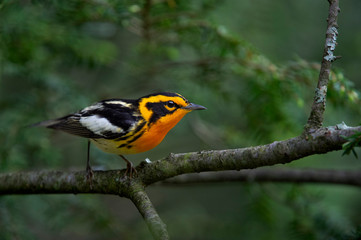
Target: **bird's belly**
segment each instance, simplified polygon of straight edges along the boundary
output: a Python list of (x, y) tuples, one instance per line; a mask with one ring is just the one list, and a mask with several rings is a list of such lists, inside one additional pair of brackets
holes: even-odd
[(135, 141), (131, 143), (127, 143), (127, 141), (118, 141), (106, 139), (92, 139), (92, 143), (97, 147), (103, 151), (109, 153), (120, 155), (133, 154), (144, 152), (149, 150), (157, 146), (163, 139), (166, 134), (158, 135), (153, 135), (146, 132), (142, 137)]
[(118, 141), (107, 139), (92, 139), (92, 143), (100, 149), (105, 152), (119, 155), (128, 154), (133, 154), (137, 152), (134, 152), (135, 149), (124, 147), (120, 147), (122, 144), (123, 143)]

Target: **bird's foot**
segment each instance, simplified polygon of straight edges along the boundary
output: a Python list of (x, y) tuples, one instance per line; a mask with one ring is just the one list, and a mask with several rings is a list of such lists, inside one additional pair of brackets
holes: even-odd
[(118, 155), (127, 163), (127, 168), (125, 172), (124, 177), (129, 177), (130, 179), (134, 177), (132, 176), (137, 176), (137, 171), (134, 167), (132, 163), (133, 162), (131, 162), (122, 155)]
[(125, 172), (124, 177), (129, 177), (130, 179), (134, 177), (132, 176), (136, 177), (138, 173), (137, 174), (137, 170), (136, 170), (131, 162), (127, 162), (127, 168)]

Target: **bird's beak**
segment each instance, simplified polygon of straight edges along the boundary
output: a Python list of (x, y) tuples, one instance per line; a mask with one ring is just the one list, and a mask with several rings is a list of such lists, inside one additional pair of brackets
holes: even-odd
[(183, 109), (191, 111), (194, 110), (206, 110), (207, 108), (203, 106), (197, 104), (191, 103), (190, 103), (186, 106), (181, 108)]

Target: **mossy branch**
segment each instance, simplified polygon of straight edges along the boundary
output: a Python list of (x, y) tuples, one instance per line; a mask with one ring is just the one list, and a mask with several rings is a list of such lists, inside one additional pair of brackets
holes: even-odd
[(123, 176), (125, 170), (99, 171), (94, 171), (92, 186), (87, 180), (85, 171), (73, 172), (49, 171), (6, 173), (0, 174), (0, 194), (28, 194), (79, 193), (95, 193), (112, 194), (121, 196), (131, 198), (133, 189), (132, 184), (135, 182), (145, 187), (154, 183), (168, 179), (182, 174), (214, 171), (251, 169), (264, 166), (269, 166), (277, 164), (283, 164), (312, 155), (325, 153), (342, 149), (342, 145), (347, 141), (345, 138), (361, 131), (361, 126), (357, 127), (345, 127), (341, 129), (334, 127), (321, 128), (315, 132), (306, 139), (302, 136), (297, 137), (282, 141), (276, 141), (270, 144), (244, 148), (223, 150), (214, 150), (198, 152), (175, 154), (171, 154), (166, 158), (149, 163), (143, 162), (137, 166), (138, 176), (132, 180)]
[[(305, 138), (301, 136), (282, 141), (276, 141), (270, 144), (245, 148), (196, 152), (177, 154), (171, 154), (166, 158), (150, 163), (143, 162), (137, 166), (138, 176), (132, 179), (124, 176), (124, 170), (102, 171), (94, 171), (91, 185), (87, 179), (86, 171), (72, 172), (49, 171), (6, 173), (0, 174), (0, 195), (11, 194), (38, 194), (71, 193), (75, 194), (84, 193), (97, 193), (117, 195), (131, 199), (142, 215), (155, 239), (169, 239), (165, 224), (163, 223), (149, 199), (144, 189), (148, 185), (187, 173), (196, 173), (212, 171), (251, 169), (259, 167), (286, 163), (315, 154), (320, 154), (342, 149), (342, 145), (348, 140), (344, 138), (361, 131), (361, 127), (348, 127), (344, 125), (319, 129)], [(293, 177), (289, 175), (288, 180), (292, 182)]]

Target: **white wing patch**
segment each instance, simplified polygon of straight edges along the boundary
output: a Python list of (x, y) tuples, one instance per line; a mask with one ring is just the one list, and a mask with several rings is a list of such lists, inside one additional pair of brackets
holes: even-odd
[(117, 104), (127, 108), (131, 108), (132, 106), (132, 104), (131, 103), (127, 103), (122, 101), (112, 100), (104, 102), (107, 104)]
[(81, 112), (85, 112), (98, 109), (102, 109), (104, 108), (102, 104), (101, 103), (97, 103), (95, 104), (94, 104), (85, 108), (81, 110)]
[(112, 124), (105, 118), (95, 115), (93, 116), (81, 117), (79, 121), (80, 123), (94, 133), (99, 135), (104, 136), (102, 133), (109, 131), (115, 133), (120, 133), (124, 132), (123, 129)]

